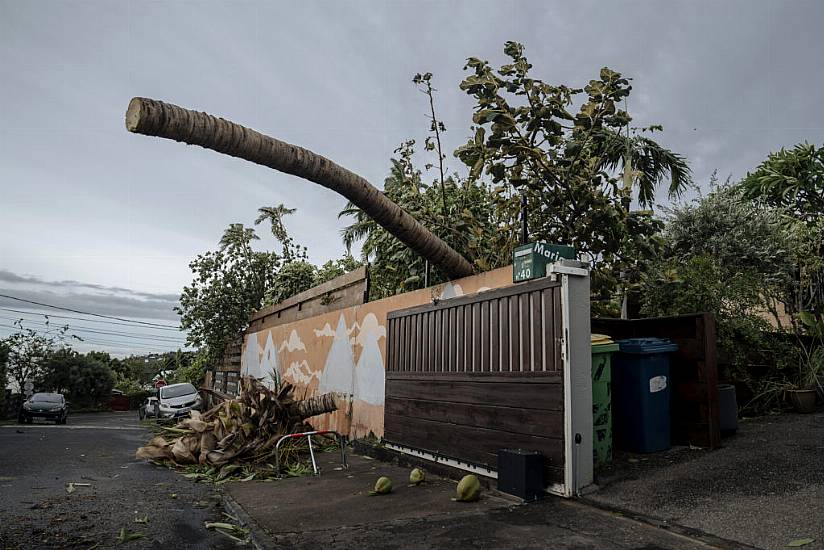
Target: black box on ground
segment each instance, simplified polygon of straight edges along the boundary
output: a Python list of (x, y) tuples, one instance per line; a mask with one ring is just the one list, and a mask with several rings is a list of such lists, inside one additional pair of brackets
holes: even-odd
[(544, 496), (544, 458), (540, 452), (520, 449), (500, 449), (497, 453), (497, 471), (498, 475), (497, 484), (498, 490), (521, 498), (527, 501), (535, 501)]

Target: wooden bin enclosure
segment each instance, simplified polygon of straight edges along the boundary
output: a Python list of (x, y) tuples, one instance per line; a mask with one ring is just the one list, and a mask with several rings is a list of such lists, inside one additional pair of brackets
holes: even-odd
[(390, 443), (485, 470), (495, 470), (497, 449), (518, 448), (540, 451), (545, 456), (547, 484), (564, 482), (564, 390), (561, 357), (562, 328), (561, 284), (546, 278), (536, 281), (388, 313), (388, 320), (385, 416), (385, 441)]
[(714, 448), (721, 447), (717, 379), (716, 348), (716, 331), (714, 317), (709, 313), (692, 314), (666, 317), (627, 320), (595, 318), (591, 322), (592, 332), (607, 334), (616, 339), (647, 337), (669, 338), (679, 345), (679, 350), (670, 357), (670, 377), (672, 385), (671, 400), (671, 420), (672, 442), (676, 444)]

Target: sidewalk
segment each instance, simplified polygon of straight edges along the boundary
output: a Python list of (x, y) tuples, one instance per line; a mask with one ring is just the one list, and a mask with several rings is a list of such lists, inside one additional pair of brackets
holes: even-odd
[(633, 455), (632, 462), (623, 461), (614, 469), (613, 479), (599, 480), (602, 489), (588, 498), (599, 503), (630, 510), (703, 531), (722, 538), (735, 540), (765, 549), (784, 549), (790, 541), (802, 538), (817, 539), (811, 544), (804, 546), (805, 550), (824, 549), (824, 412), (810, 415), (787, 414), (760, 418), (741, 422), (738, 434), (724, 440), (724, 448), (712, 452), (682, 448), (655, 455)]
[[(229, 483), (224, 488), (230, 510), (241, 510), (240, 515), (252, 528), (257, 543), (266, 548), (498, 548), (683, 549), (687, 550), (712, 547), (695, 539), (629, 519), (619, 514), (554, 497), (535, 504), (521, 505), (488, 491), (478, 503), (451, 502), (456, 487), (455, 481), (431, 477), (420, 487), (407, 487), (408, 469), (350, 454), (350, 470), (333, 470), (338, 466), (336, 453), (321, 455), (323, 476), (294, 478), (271, 482)], [(390, 476), (395, 488), (391, 495), (367, 496), (377, 478), (383, 475)]]

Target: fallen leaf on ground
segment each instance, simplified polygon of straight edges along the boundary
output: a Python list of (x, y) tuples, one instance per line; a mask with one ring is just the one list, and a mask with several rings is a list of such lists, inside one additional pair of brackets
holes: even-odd
[(140, 532), (129, 532), (125, 527), (120, 529), (117, 539), (120, 544), (144, 538), (146, 536)]
[(787, 547), (799, 547), (804, 546), (810, 544), (815, 541), (815, 539), (809, 538), (802, 538), (796, 539), (788, 543)]
[(141, 517), (135, 517), (134, 520), (135, 523), (143, 524), (147, 524), (149, 522), (148, 515)]
[(89, 487), (92, 485), (88, 483), (81, 483), (69, 482), (66, 486), (66, 492), (70, 494), (74, 492), (76, 489), (76, 487)]

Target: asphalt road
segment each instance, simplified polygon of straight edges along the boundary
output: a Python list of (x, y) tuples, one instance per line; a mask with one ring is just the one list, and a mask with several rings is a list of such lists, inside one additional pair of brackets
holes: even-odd
[[(140, 426), (135, 412), (70, 415), (67, 426), (48, 423), (0, 425), (0, 549), (76, 548), (160, 548), (189, 549), (235, 548), (234, 543), (223, 536), (206, 530), (203, 521), (218, 521), (222, 519), (221, 497), (211, 485), (194, 483), (175, 472), (134, 459), (134, 450), (150, 438), (152, 433)], [(142, 533), (145, 537), (125, 543), (118, 543), (118, 535), (123, 527), (130, 533)], [(70, 493), (66, 489), (68, 483), (86, 483)], [(145, 518), (147, 523), (136, 522)]]

